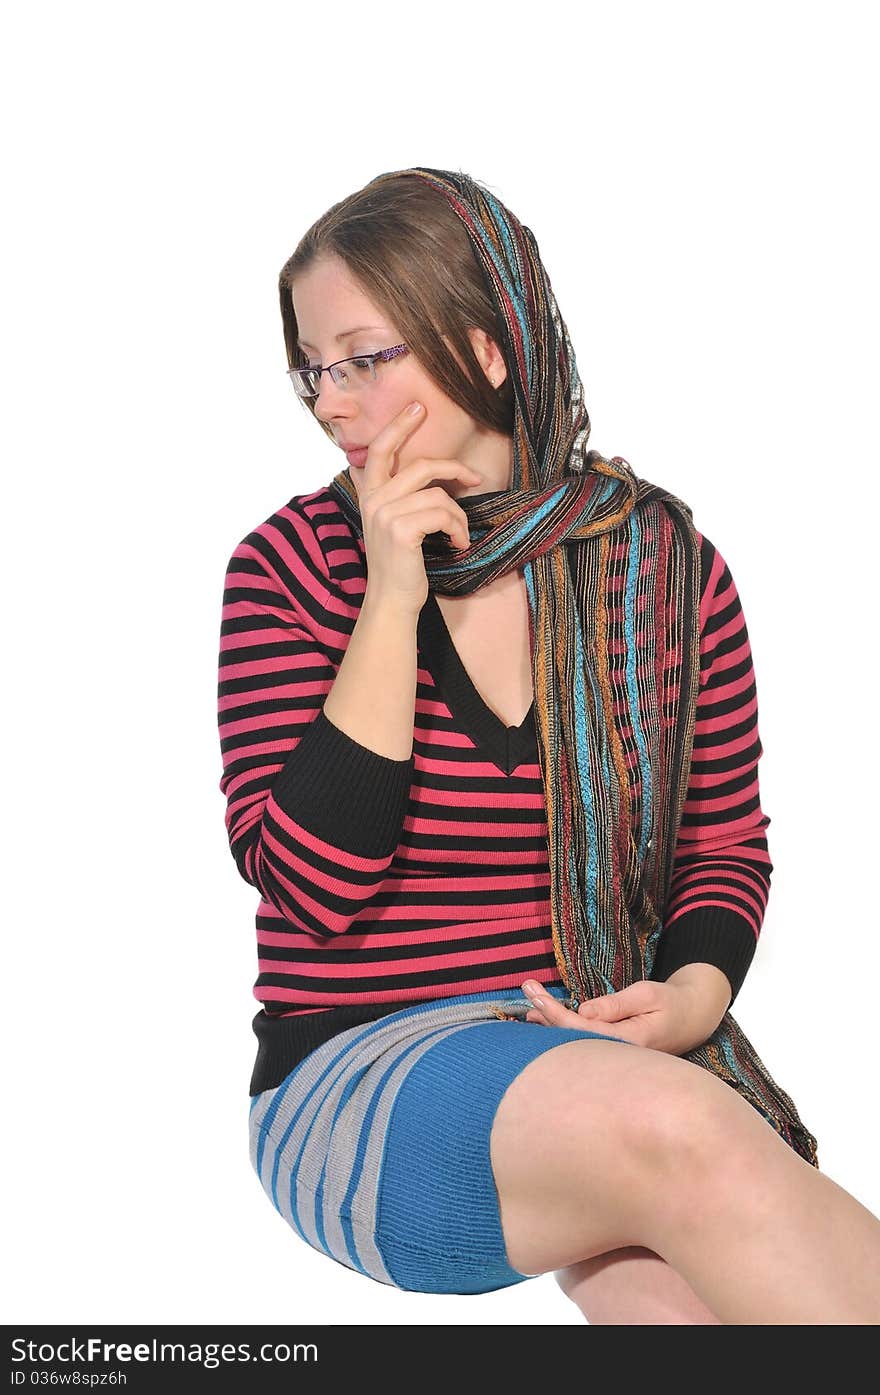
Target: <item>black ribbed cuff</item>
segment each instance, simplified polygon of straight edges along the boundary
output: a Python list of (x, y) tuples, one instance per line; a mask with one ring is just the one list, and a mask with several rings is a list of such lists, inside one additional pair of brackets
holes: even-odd
[(751, 924), (736, 912), (725, 906), (694, 907), (661, 931), (651, 976), (653, 980), (665, 981), (680, 968), (690, 963), (707, 962), (721, 969), (728, 977), (732, 990), (731, 1007), (737, 996), (756, 951), (756, 939)]
[(407, 809), (414, 768), (414, 755), (404, 760), (390, 759), (361, 745), (333, 724), (321, 709), (304, 733), (273, 782), (271, 793), (278, 805), (291, 818), (319, 838), (343, 850), (366, 857), (388, 857), (398, 846)]

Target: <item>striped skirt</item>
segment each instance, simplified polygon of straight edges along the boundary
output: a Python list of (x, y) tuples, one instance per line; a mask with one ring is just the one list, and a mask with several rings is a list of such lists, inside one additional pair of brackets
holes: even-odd
[[(321, 1254), (380, 1282), (408, 1291), (466, 1294), (494, 1291), (534, 1277), (512, 1268), (507, 1255), (490, 1152), (490, 1131), (503, 1094), (524, 1066), (551, 1047), (586, 1038), (622, 1041), (606, 1034), (525, 1022), (530, 1003), (521, 992), (489, 991), (446, 998), (394, 1012), (378, 1021), (344, 1030), (306, 1056), (280, 1084), (251, 1098), (249, 1124), (251, 1162), (271, 1202), (298, 1235)], [(567, 996), (561, 988), (544, 989), (563, 1002)]]

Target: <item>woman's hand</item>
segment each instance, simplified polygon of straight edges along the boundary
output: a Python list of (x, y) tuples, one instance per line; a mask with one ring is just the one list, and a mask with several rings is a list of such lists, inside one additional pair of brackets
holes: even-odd
[(717, 996), (707, 995), (696, 982), (684, 982), (640, 980), (622, 990), (585, 1001), (573, 1012), (532, 980), (523, 983), (523, 991), (533, 1004), (526, 1017), (526, 1021), (599, 1033), (672, 1054), (681, 1055), (702, 1044), (714, 1031), (723, 1017)]
[(421, 403), (415, 416), (405, 407), (370, 443), (364, 467), (351, 467), (349, 473), (358, 501), (362, 521), (367, 573), (367, 597), (372, 605), (380, 599), (417, 616), (427, 599), (429, 588), (422, 547), (426, 535), (445, 531), (452, 546), (463, 552), (470, 546), (468, 515), (440, 481), (466, 486), (480, 482), (480, 474), (456, 459), (419, 457), (394, 473), (397, 455), (427, 415)]

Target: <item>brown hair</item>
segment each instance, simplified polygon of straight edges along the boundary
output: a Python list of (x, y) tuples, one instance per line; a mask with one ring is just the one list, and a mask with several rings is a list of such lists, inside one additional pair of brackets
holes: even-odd
[[(288, 367), (304, 367), (309, 357), (297, 347), (298, 329), (291, 294), (292, 279), (325, 253), (340, 257), (372, 302), (390, 317), (413, 355), (436, 384), (471, 417), (494, 431), (513, 434), (514, 400), (509, 366), (504, 382), (494, 389), (472, 348), (467, 328), (482, 328), (504, 352), (504, 331), (465, 227), (444, 197), (416, 176), (394, 173), (379, 177), (331, 207), (309, 228), (279, 274), (279, 294)], [(445, 335), (473, 376), (463, 370), (443, 340)], [(330, 425), (317, 419), (327, 435), (333, 438)], [(314, 415), (313, 400), (304, 399)]]

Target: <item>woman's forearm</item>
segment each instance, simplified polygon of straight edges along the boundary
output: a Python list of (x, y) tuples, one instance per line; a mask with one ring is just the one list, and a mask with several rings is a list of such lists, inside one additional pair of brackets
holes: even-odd
[(417, 616), (377, 598), (371, 599), (368, 587), (346, 652), (332, 687), (324, 701), (324, 714), (334, 725), (360, 744), (380, 755), (397, 760), (409, 759), (412, 753), (417, 673)]

